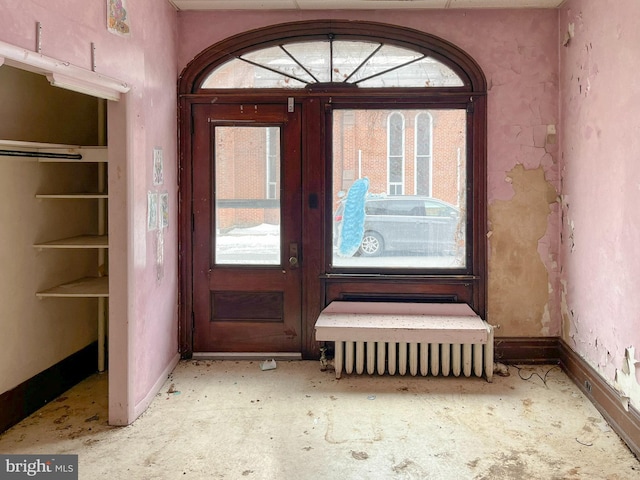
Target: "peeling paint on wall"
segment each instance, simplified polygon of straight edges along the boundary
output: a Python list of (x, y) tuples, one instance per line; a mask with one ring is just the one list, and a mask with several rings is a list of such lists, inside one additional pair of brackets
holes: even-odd
[[(570, 338), (570, 333), (574, 327), (572, 326), (573, 318), (573, 313), (570, 309), (568, 305), (567, 296), (567, 282), (564, 278), (560, 281), (561, 287), (561, 301), (560, 310), (562, 321), (562, 338), (566, 340)], [(571, 345), (573, 347), (575, 346)]]
[(550, 289), (549, 273), (538, 250), (538, 243), (546, 234), (552, 204), (557, 203), (557, 194), (555, 188), (545, 177), (544, 168), (527, 169), (519, 163), (507, 175), (507, 180), (512, 184), (514, 195), (510, 200), (497, 200), (489, 206), (489, 219), (491, 227), (490, 244), (489, 273), (488, 322), (501, 326), (497, 333), (501, 336), (534, 336), (547, 335), (550, 321), (549, 314)]
[(567, 0), (560, 10), (560, 33), (568, 32), (569, 42), (560, 49), (560, 146), (559, 155), (562, 177), (561, 227), (559, 252), (561, 296), (562, 338), (611, 385), (617, 388), (629, 404), (640, 404), (639, 386), (640, 372), (629, 346), (640, 345), (640, 303), (638, 273), (640, 269), (640, 211), (637, 207), (640, 164), (638, 157), (640, 142), (639, 128), (628, 106), (636, 104), (640, 91), (637, 75), (640, 62), (637, 52), (640, 36), (636, 21), (640, 13), (640, 3), (635, 0), (618, 0), (614, 2), (589, 2), (582, 0)]
[(616, 369), (614, 386), (620, 393), (623, 403), (624, 408), (628, 411), (630, 405), (636, 408), (640, 408), (640, 385), (637, 378), (636, 367), (640, 362), (635, 359), (635, 351), (634, 347), (625, 348), (625, 356), (621, 370)]
[(575, 225), (573, 220), (571, 219), (569, 211), (570, 207), (568, 195), (561, 195), (561, 209), (562, 225), (560, 233), (560, 245), (566, 247), (569, 252), (575, 252)]

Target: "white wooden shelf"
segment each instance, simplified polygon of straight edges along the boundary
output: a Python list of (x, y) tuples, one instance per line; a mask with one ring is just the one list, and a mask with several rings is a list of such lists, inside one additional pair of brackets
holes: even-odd
[(68, 193), (66, 194), (36, 194), (35, 198), (42, 199), (108, 199), (108, 193)]
[[(14, 140), (0, 139), (0, 148), (11, 148), (24, 150), (29, 151), (37, 151), (41, 149), (52, 149), (58, 151), (61, 149), (73, 149), (82, 148), (81, 146), (65, 144), (39, 142), (21, 141)], [(108, 148), (106, 147), (98, 147), (101, 148)]]
[(47, 297), (75, 297), (96, 298), (109, 296), (108, 287), (108, 276), (102, 277), (87, 277), (60, 285), (43, 291), (37, 292), (35, 295), (42, 298)]
[(41, 248), (56, 248), (60, 249), (69, 248), (87, 249), (96, 248), (108, 248), (108, 235), (84, 235), (35, 244), (34, 247)]

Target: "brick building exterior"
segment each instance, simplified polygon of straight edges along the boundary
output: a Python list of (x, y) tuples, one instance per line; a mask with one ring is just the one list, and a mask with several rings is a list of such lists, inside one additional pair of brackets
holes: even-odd
[[(428, 195), (455, 205), (465, 205), (460, 196), (464, 194), (458, 187), (466, 183), (465, 152), (466, 146), (465, 137), (466, 112), (462, 110), (340, 110), (334, 111), (333, 152), (333, 195), (336, 200), (347, 191), (354, 180), (360, 177), (367, 177), (370, 182), (369, 193), (376, 194)], [(390, 186), (399, 177), (401, 186)], [(395, 169), (389, 164), (394, 162), (399, 167)]]
[[(333, 117), (333, 197), (336, 204), (357, 178), (366, 177), (370, 180), (369, 194), (428, 195), (454, 205), (464, 206), (464, 189), (458, 187), (465, 185), (465, 136), (466, 114), (465, 110), (335, 110)], [(261, 201), (280, 199), (280, 177), (278, 129), (265, 127), (216, 127), (216, 157), (215, 180), (217, 200), (257, 200), (255, 209), (237, 202), (230, 207), (218, 206), (217, 227), (221, 232), (236, 227), (251, 227), (262, 223), (279, 224), (279, 209), (270, 207), (278, 204)]]

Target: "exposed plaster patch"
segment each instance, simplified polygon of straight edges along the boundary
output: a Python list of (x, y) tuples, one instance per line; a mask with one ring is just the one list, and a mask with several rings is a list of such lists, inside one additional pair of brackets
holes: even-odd
[(547, 125), (546, 128), (546, 143), (550, 145), (555, 145), (556, 143), (556, 137), (557, 133), (556, 126), (554, 125)]
[(587, 77), (586, 82), (584, 89), (584, 94), (586, 98), (588, 96), (591, 89), (591, 85), (589, 77), (588, 79)]
[(570, 247), (570, 251), (573, 252), (575, 251), (575, 234), (574, 236), (575, 226), (573, 220), (569, 220), (569, 226), (570, 228), (569, 233), (569, 238), (568, 236)]
[(512, 184), (514, 195), (510, 200), (498, 200), (489, 205), (489, 216), (492, 234), (490, 240), (488, 313), (491, 323), (499, 323), (502, 327), (500, 334), (504, 336), (535, 336), (544, 334), (549, 328), (550, 321), (549, 306), (550, 295), (549, 282), (549, 273), (538, 251), (538, 244), (547, 232), (552, 203), (557, 202), (557, 193), (553, 186), (545, 177), (544, 168), (527, 169), (521, 164), (517, 164), (507, 175), (506, 180)]
[[(546, 304), (544, 307), (543, 315), (541, 320), (542, 326), (541, 332), (540, 333), (544, 336), (549, 336), (550, 332), (551, 317), (550, 315), (549, 308), (549, 304)], [(550, 293), (552, 293), (551, 291), (552, 289), (550, 284)]]
[(623, 406), (627, 412), (630, 404), (636, 408), (640, 408), (640, 387), (636, 375), (636, 365), (640, 363), (635, 358), (635, 350), (632, 346), (625, 349), (625, 356), (621, 370), (616, 369), (614, 385), (621, 395)]
[(561, 328), (562, 330), (562, 338), (571, 346), (575, 348), (576, 346), (575, 334), (577, 331), (577, 326), (574, 320), (574, 312), (570, 309), (568, 301), (567, 281), (563, 279), (560, 281), (561, 287), (561, 294), (560, 292), (561, 299), (560, 310), (562, 322)]

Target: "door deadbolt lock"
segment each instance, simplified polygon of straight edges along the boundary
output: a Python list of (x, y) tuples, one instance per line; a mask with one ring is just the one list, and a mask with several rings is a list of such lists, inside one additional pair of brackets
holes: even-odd
[(289, 262), (290, 268), (296, 268), (299, 266), (298, 251), (298, 244), (296, 243), (292, 243), (289, 247)]

